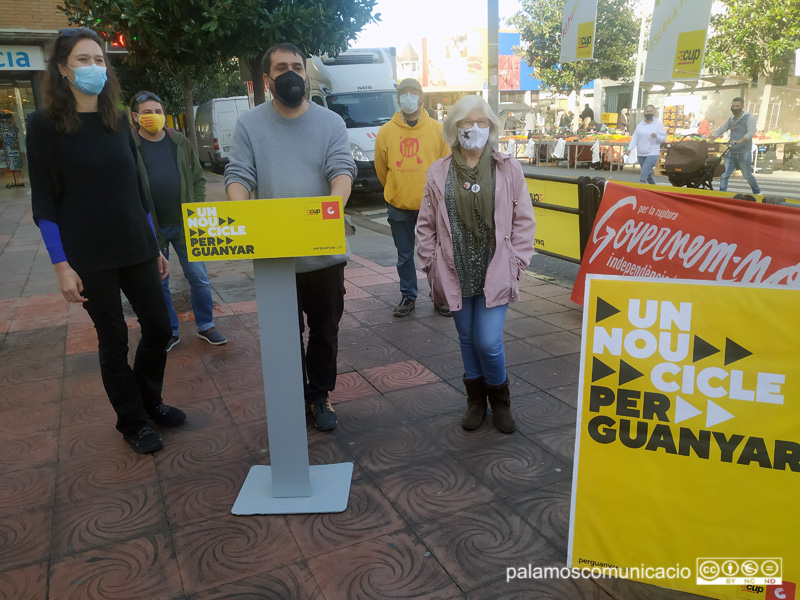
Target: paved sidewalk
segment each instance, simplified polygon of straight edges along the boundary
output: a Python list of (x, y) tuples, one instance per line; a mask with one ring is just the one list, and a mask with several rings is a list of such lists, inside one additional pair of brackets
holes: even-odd
[[(351, 240), (354, 255), (346, 270), (346, 311), (341, 323), (339, 377), (333, 398), (341, 424), (333, 433), (321, 433), (308, 425), (311, 464), (356, 463), (348, 509), (342, 514), (236, 517), (229, 513), (250, 466), (269, 463), (252, 268), (247, 261), (208, 263), (218, 327), (230, 343), (216, 348), (195, 337), (186, 279), (174, 276), (176, 304), (181, 312), (181, 343), (169, 353), (164, 398), (188, 411), (185, 427), (162, 431), (166, 448), (153, 455), (135, 455), (113, 427), (113, 413), (101, 386), (93, 327), (84, 310), (63, 301), (38, 230), (31, 220), (27, 189), (0, 190), (0, 565), (0, 599), (160, 600), (229, 598), (305, 600), (408, 599), (588, 599), (679, 600), (692, 596), (622, 580), (557, 580), (504, 582), (507, 567), (561, 565), (566, 558), (582, 313), (569, 300), (570, 290), (527, 275), (522, 283), (521, 301), (510, 308), (504, 330), (517, 432), (503, 436), (488, 422), (470, 434), (459, 427), (465, 403), (459, 347), (453, 321), (435, 313), (423, 278), (417, 308), (408, 318), (394, 319), (390, 311), (399, 298), (391, 237), (360, 228)], [(139, 340), (138, 324), (129, 312), (131, 344)], [(219, 197), (222, 183), (209, 175), (210, 196)]]

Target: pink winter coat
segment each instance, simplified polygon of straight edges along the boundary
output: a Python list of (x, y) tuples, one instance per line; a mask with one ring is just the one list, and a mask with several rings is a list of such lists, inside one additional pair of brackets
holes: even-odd
[[(506, 154), (492, 151), (496, 162), (495, 219), (496, 248), (487, 270), (484, 289), (487, 307), (498, 306), (519, 300), (518, 281), (529, 263), (534, 251), (535, 220), (531, 199), (520, 164)], [(454, 261), (452, 234), (444, 197), (445, 183), (452, 159), (451, 155), (432, 164), (427, 173), (427, 181), (417, 222), (419, 267), (426, 273), (434, 301), (446, 303), (452, 310), (461, 310), (462, 298)]]

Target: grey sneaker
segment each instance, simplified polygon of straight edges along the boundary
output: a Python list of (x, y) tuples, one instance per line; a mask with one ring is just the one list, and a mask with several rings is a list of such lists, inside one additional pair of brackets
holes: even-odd
[(415, 301), (407, 297), (403, 297), (398, 305), (394, 308), (393, 312), (393, 316), (398, 317), (404, 317), (410, 314), (410, 313), (415, 307)]
[(217, 331), (215, 327), (212, 327), (204, 331), (198, 331), (197, 336), (203, 339), (212, 345), (223, 345), (227, 343), (227, 339)]
[(163, 442), (160, 436), (150, 427), (146, 425), (133, 435), (125, 435), (124, 438), (136, 453), (143, 454), (151, 453), (159, 450), (163, 448)]
[(166, 347), (166, 352), (168, 352), (172, 349), (179, 343), (180, 343), (180, 338), (177, 336), (172, 336), (169, 340)]
[(329, 397), (326, 397), (319, 400), (315, 401), (309, 403), (311, 412), (316, 428), (321, 431), (333, 430), (338, 424), (338, 420), (335, 412), (330, 402)]

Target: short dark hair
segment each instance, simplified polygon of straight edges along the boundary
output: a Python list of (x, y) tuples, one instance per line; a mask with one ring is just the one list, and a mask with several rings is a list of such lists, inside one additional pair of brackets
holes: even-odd
[(273, 45), (266, 51), (262, 59), (262, 69), (265, 74), (269, 74), (271, 65), (271, 57), (275, 52), (280, 51), (288, 52), (300, 56), (302, 60), (304, 68), (306, 67), (306, 55), (298, 49), (295, 45), (287, 42), (282, 42)]
[(139, 104), (143, 102), (150, 101), (155, 101), (161, 105), (162, 111), (164, 107), (162, 100), (155, 94), (151, 92), (143, 90), (139, 90), (131, 99), (130, 102), (130, 106), (131, 112), (138, 112)]
[(734, 97), (731, 102), (741, 102), (742, 104), (744, 103), (744, 99), (741, 97)]

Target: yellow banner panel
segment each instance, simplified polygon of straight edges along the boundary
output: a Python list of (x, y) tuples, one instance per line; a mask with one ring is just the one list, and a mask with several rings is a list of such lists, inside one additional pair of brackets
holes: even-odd
[(579, 215), (556, 211), (542, 207), (538, 207), (534, 202), (534, 213), (536, 221), (536, 235), (533, 248), (575, 259), (580, 261)]
[(578, 188), (577, 183), (566, 183), (526, 178), (529, 193), (534, 204), (539, 203), (545, 203), (575, 209), (579, 209), (578, 196)]
[(797, 537), (800, 488), (800, 377), (797, 348), (800, 337), (800, 290), (686, 281), (590, 276), (585, 304), (569, 558), (572, 567), (628, 569), (622, 577), (717, 599), (752, 598), (791, 598), (800, 578), (800, 544)]
[(699, 77), (703, 59), (706, 35), (706, 29), (680, 32), (677, 37), (677, 45), (673, 68), (672, 79), (683, 79), (695, 77)]
[(182, 205), (186, 242), (190, 261), (232, 260), (345, 254), (346, 250), (341, 198), (337, 196), (272, 199), (222, 202), (187, 203)]
[(590, 59), (593, 55), (593, 50), (594, 20), (578, 24), (577, 34), (576, 57), (578, 59)]

